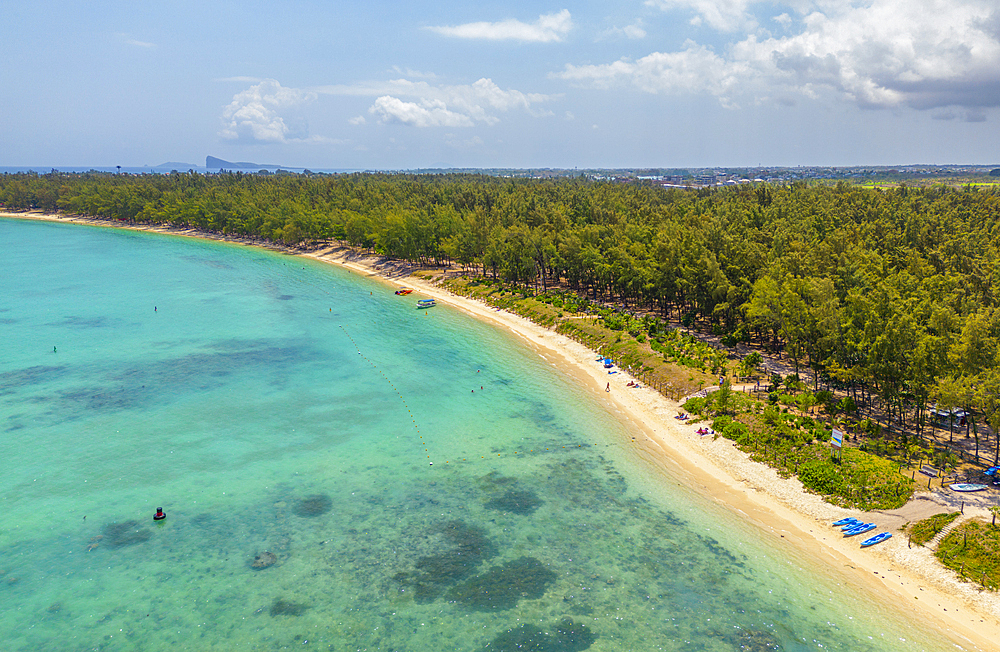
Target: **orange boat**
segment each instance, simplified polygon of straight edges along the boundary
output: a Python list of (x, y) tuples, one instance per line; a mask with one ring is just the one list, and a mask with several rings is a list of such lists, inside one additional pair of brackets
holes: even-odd
[(396, 296), (397, 295), (407, 295), (411, 293), (412, 293), (413, 289), (411, 288), (405, 287), (401, 287), (395, 291)]

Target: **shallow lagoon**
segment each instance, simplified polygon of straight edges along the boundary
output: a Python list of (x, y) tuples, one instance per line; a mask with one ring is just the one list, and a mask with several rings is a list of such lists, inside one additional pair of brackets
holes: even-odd
[[(626, 427), (512, 337), (442, 306), (417, 312), (414, 297), (397, 298), (383, 285), (320, 263), (232, 245), (152, 234), (0, 219), (0, 460), (0, 638), (8, 650), (659, 650), (939, 650), (956, 648), (787, 549), (635, 456)], [(162, 505), (168, 519), (154, 524), (152, 514)]]

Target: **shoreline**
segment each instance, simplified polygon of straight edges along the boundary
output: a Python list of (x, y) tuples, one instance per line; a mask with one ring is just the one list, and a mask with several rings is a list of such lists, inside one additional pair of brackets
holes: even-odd
[[(836, 507), (805, 491), (796, 478), (782, 479), (774, 469), (752, 461), (728, 440), (699, 437), (691, 425), (674, 419), (680, 405), (645, 387), (638, 389), (624, 387), (632, 377), (623, 371), (610, 377), (594, 363), (595, 353), (574, 341), (516, 315), (458, 295), (398, 267), (375, 268), (384, 261), (381, 256), (359, 254), (348, 247), (330, 246), (306, 251), (260, 241), (165, 226), (128, 224), (98, 218), (0, 212), (2, 217), (73, 223), (155, 232), (256, 246), (337, 265), (385, 283), (387, 288), (404, 283), (416, 291), (516, 335), (531, 349), (543, 354), (558, 371), (571, 377), (602, 406), (622, 414), (618, 417), (635, 435), (631, 443), (643, 459), (655, 467), (682, 474), (695, 490), (761, 528), (763, 535), (785, 540), (807, 556), (864, 587), (867, 594), (929, 623), (967, 650), (991, 650), (1000, 638), (1000, 596), (959, 581), (956, 574), (939, 564), (929, 549), (921, 547), (908, 548), (905, 536), (898, 535), (874, 548), (860, 549), (856, 540), (840, 538), (829, 523), (846, 515), (858, 515), (863, 512)], [(905, 517), (888, 513), (871, 513), (867, 518), (895, 531)], [(928, 500), (926, 494), (919, 494), (906, 507)], [(947, 508), (924, 504), (941, 512)], [(609, 380), (611, 392), (604, 391)]]

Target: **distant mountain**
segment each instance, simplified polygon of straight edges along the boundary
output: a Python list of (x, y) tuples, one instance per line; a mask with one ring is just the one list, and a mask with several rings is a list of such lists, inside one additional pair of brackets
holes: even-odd
[(205, 167), (209, 169), (243, 170), (248, 169), (258, 170), (263, 169), (302, 169), (300, 168), (292, 168), (286, 166), (271, 164), (261, 164), (249, 162), (231, 162), (211, 156), (207, 156)]

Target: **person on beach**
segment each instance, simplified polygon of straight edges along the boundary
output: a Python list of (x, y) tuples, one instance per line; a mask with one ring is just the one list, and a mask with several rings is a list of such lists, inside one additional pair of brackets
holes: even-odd
[(610, 383), (608, 383), (606, 388), (606, 392), (610, 392)]

